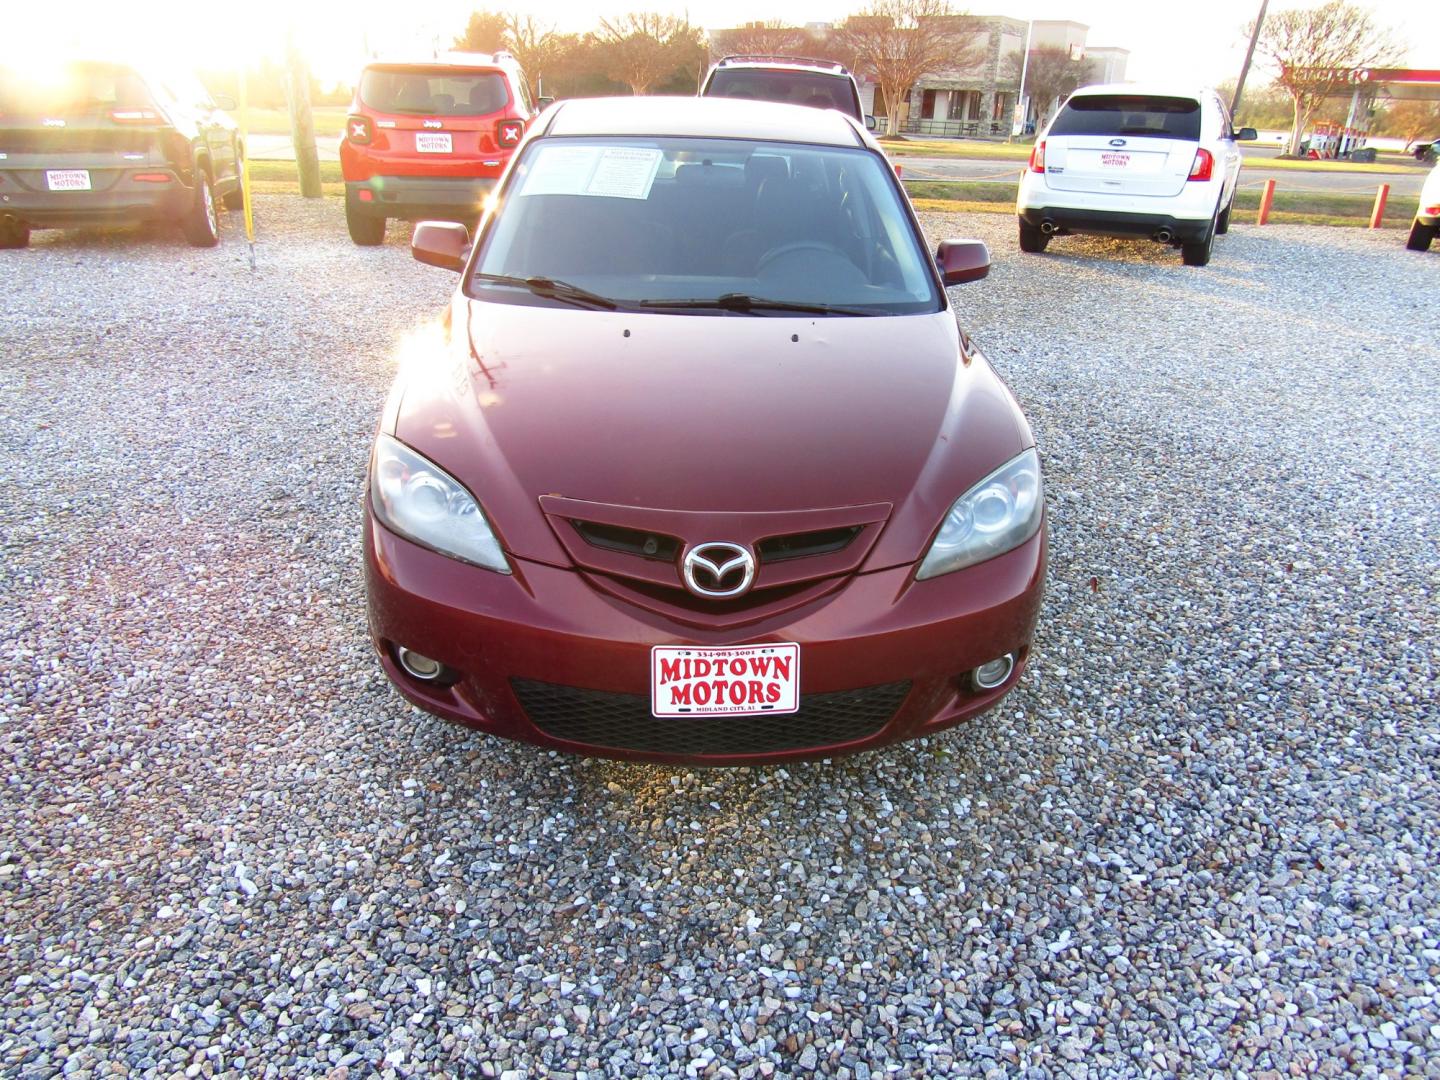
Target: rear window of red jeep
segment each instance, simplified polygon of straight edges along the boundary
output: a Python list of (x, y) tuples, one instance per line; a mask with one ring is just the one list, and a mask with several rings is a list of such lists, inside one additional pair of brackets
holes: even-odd
[(367, 107), (379, 113), (434, 116), (476, 116), (502, 112), (511, 100), (505, 75), (501, 72), (421, 67), (370, 67), (362, 75), (359, 91), (360, 100)]

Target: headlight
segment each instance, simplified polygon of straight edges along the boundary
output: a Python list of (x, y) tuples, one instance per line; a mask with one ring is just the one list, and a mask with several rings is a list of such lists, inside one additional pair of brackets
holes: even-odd
[(917, 574), (918, 579), (932, 578), (970, 566), (1011, 550), (1032, 537), (1039, 528), (1043, 510), (1041, 475), (1036, 450), (1031, 447), (978, 483), (951, 507)]
[(507, 574), (511, 572), (503, 552), (476, 500), (459, 482), (424, 457), (383, 433), (376, 440), (372, 464), (371, 507), (380, 521), (395, 532), (436, 551), (475, 565)]

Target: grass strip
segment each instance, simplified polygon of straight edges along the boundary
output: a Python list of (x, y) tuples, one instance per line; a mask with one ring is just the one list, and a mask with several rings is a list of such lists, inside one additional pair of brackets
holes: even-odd
[[(908, 138), (901, 141), (880, 140), (885, 152), (890, 158), (923, 157), (1005, 161), (1011, 160), (1024, 161), (1029, 159), (1031, 148), (1029, 142), (1003, 143), (978, 140), (916, 139)], [(1300, 159), (1284, 159), (1254, 155), (1247, 157), (1245, 163), (1248, 167), (1279, 171), (1330, 173), (1384, 174), (1415, 169), (1418, 165), (1410, 156), (1397, 154), (1381, 154), (1381, 160), (1374, 163)]]
[[(246, 111), (245, 125), (249, 133), (265, 135), (291, 135), (290, 115), (288, 110), (251, 107)], [(311, 111), (316, 135), (337, 137), (342, 134), (348, 109), (341, 106), (314, 106)], [(234, 115), (238, 123), (240, 119), (238, 111)]]
[[(1303, 193), (1285, 193), (1283, 189), (1276, 192), (1271, 218), (1276, 223), (1316, 224), (1345, 226), (1368, 225), (1374, 199), (1368, 196)], [(1013, 212), (1018, 185), (1002, 183), (939, 183), (931, 181), (905, 181), (905, 186), (917, 208), (932, 210), (948, 209), (943, 204), (952, 204), (955, 210), (975, 208)], [(1388, 202), (1382, 224), (1387, 227), (1409, 227), (1415, 212), (1414, 200), (1392, 197)], [(1261, 191), (1243, 189), (1237, 193), (1235, 215), (1238, 223), (1252, 223), (1260, 202)]]

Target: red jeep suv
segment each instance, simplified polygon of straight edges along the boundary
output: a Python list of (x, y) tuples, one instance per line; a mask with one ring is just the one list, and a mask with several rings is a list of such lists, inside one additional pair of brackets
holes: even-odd
[(383, 242), (387, 218), (455, 220), (473, 225), (480, 217), (482, 200), (499, 176), (537, 109), (520, 66), (507, 52), (493, 54), (451, 53), (416, 62), (373, 62), (362, 71), (340, 148), (340, 159), (346, 187), (346, 213), (350, 236), (359, 245), (375, 245)]

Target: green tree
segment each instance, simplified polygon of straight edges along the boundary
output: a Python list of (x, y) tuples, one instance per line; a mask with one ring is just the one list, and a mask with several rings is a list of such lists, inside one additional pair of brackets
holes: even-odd
[(1440, 101), (1417, 101), (1407, 100), (1395, 103), (1382, 115), (1379, 130), (1384, 134), (1403, 139), (1407, 153), (1414, 143), (1424, 138), (1440, 139)]
[(474, 11), (470, 16), (464, 33), (455, 39), (454, 46), (459, 51), (493, 53), (505, 48), (508, 23), (507, 17), (503, 14), (486, 10)]

